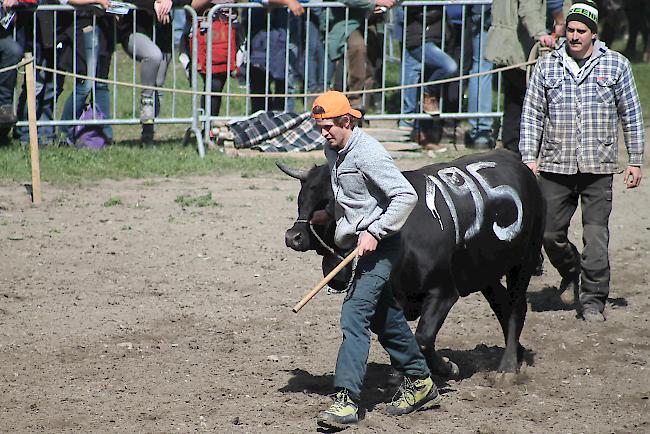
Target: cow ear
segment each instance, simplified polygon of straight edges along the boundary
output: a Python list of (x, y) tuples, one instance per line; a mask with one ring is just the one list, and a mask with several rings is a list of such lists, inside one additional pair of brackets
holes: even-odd
[(303, 169), (299, 169), (290, 167), (280, 162), (276, 162), (277, 167), (283, 172), (291, 177), (304, 181), (307, 179), (308, 171)]

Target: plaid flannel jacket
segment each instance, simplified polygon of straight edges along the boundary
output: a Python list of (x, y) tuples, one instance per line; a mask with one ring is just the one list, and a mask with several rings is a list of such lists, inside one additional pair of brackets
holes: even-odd
[(607, 48), (601, 41), (596, 41), (592, 55), (576, 77), (572, 71), (564, 44), (538, 62), (531, 77), (523, 106), (519, 147), (523, 163), (534, 162), (540, 156), (539, 171), (563, 174), (587, 173), (608, 174), (618, 172), (617, 128), (619, 117), (622, 123), (625, 143), (628, 152), (630, 165), (641, 166), (643, 162), (644, 142), (643, 118), (635, 83), (628, 60), (620, 54)]

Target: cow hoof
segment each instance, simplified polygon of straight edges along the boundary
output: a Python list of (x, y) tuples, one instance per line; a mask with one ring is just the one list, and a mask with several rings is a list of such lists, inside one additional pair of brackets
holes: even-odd
[(498, 372), (495, 379), (495, 385), (499, 386), (500, 387), (513, 386), (516, 382), (517, 376), (515, 373), (507, 372)]
[(451, 379), (458, 379), (460, 376), (460, 372), (459, 368), (457, 364), (451, 361), (446, 357), (442, 358), (444, 365), (443, 365), (445, 373), (445, 376)]

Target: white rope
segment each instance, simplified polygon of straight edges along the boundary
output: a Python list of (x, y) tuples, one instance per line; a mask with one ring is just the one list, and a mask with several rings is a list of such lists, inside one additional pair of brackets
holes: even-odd
[(15, 69), (17, 69), (26, 65), (33, 62), (33, 58), (29, 58), (31, 59), (24, 59), (18, 63), (14, 65), (9, 66), (2, 68), (0, 68), (0, 73), (8, 72), (9, 71)]
[[(312, 93), (279, 93), (275, 94), (257, 93), (238, 93), (218, 92), (196, 91), (181, 89), (152, 86), (123, 82), (67, 72), (35, 64), (34, 68), (56, 74), (86, 80), (96, 81), (96, 82), (156, 91), (163, 92), (173, 92), (181, 94), (208, 96), (237, 97), (292, 97), (299, 98), (304, 97), (319, 96), (322, 92)], [(443, 79), (407, 85), (392, 86), (380, 88), (350, 91), (342, 92), (347, 95), (354, 94), (367, 94), (401, 90), (405, 89), (444, 84), (497, 73), (512, 69), (524, 68), (537, 62), (537, 59), (513, 65), (501, 67), (487, 71), (480, 72)]]

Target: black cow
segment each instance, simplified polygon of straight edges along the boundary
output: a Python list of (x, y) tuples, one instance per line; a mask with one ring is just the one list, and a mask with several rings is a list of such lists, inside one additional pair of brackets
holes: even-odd
[[(505, 338), (506, 346), (498, 371), (513, 372), (518, 369), (523, 353), (519, 338), (524, 324), (527, 307), (525, 296), (529, 282), (539, 260), (544, 224), (545, 207), (541, 192), (534, 175), (512, 152), (501, 150), (466, 156), (448, 163), (433, 164), (404, 174), (418, 194), (418, 202), (402, 229), (402, 251), (390, 277), (396, 297), (403, 307), (408, 320), (420, 319), (417, 327), (416, 338), (432, 371), (445, 376), (458, 376), (458, 365), (439, 356), (435, 349), (436, 337), (453, 304), (462, 296), (481, 290), (499, 320)], [(286, 245), (297, 251), (315, 250), (323, 256), (324, 273), (329, 271), (338, 261), (315, 237), (307, 222), (314, 211), (322, 208), (333, 199), (328, 166), (316, 166), (306, 172), (279, 165), (283, 172), (301, 180), (301, 189), (298, 198), (298, 220), (285, 234)], [(334, 223), (328, 226), (312, 228), (329, 246), (333, 246)], [(348, 271), (335, 285), (346, 285), (350, 275)], [(502, 276), (506, 277), (507, 290), (501, 283)]]

